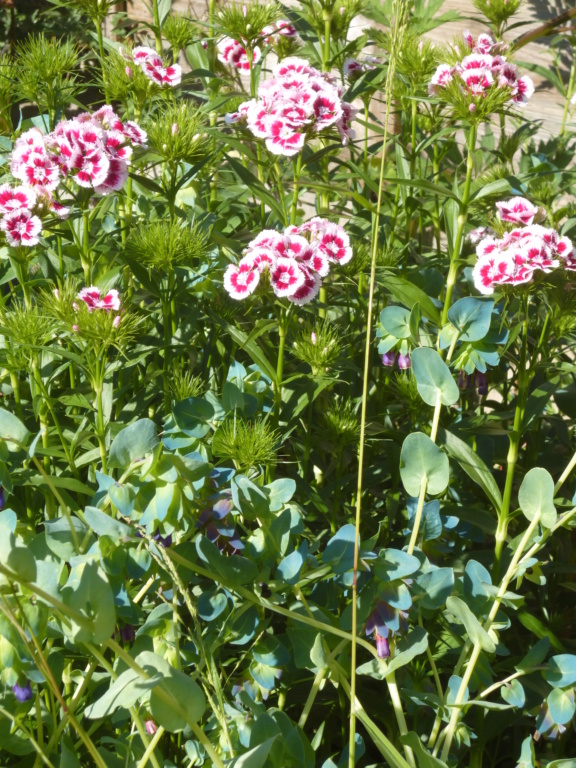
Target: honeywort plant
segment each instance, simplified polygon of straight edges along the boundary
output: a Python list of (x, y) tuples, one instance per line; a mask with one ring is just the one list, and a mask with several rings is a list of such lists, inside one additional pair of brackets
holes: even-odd
[[(295, 5), (209, 2), (206, 17), (179, 15), (168, 0), (152, 0), (149, 23), (135, 23), (108, 1), (58, 0), (63, 32), (18, 39), (0, 59), (0, 763), (7, 766), (213, 766), (220, 768), (500, 766), (565, 768), (574, 764), (576, 659), (574, 638), (575, 403), (576, 257), (574, 248), (573, 119), (574, 66), (571, 10), (517, 39), (519, 1), (475, 1), (475, 30), (435, 45), (426, 33), (448, 40), (453, 12), (443, 12), (440, 0), (307, 0)], [(540, 103), (528, 71), (548, 78), (562, 98), (560, 135), (542, 140), (524, 105)], [(525, 42), (553, 30), (549, 69), (526, 62)], [(68, 38), (65, 22), (71, 9), (93, 33), (91, 46)]]

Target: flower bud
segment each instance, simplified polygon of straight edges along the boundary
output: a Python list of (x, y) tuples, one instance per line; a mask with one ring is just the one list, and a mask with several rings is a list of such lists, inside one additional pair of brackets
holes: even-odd
[(396, 359), (396, 352), (387, 352), (382, 355), (382, 364), (387, 367), (393, 367), (395, 363)]
[(399, 369), (404, 370), (411, 368), (411, 361), (409, 355), (398, 354), (398, 365)]

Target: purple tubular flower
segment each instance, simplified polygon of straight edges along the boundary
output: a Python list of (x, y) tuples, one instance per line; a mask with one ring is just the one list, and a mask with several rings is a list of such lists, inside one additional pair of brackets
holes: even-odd
[(382, 364), (387, 367), (393, 367), (395, 363), (396, 359), (396, 352), (387, 352), (382, 355)]
[(133, 642), (135, 639), (135, 631), (134, 627), (130, 624), (124, 624), (120, 629), (120, 636), (122, 641), (126, 643)]
[(379, 658), (389, 658), (390, 654), (388, 639), (378, 634), (376, 630), (375, 634), (377, 653)]
[(31, 700), (33, 694), (30, 681), (28, 679), (25, 685), (21, 686), (20, 684), (16, 683), (12, 688), (13, 693), (18, 702), (24, 703)]
[(5, 507), (6, 502), (6, 498), (4, 489), (1, 485), (0, 488), (0, 511), (4, 509)]
[(398, 354), (398, 365), (399, 369), (404, 370), (411, 368), (411, 360), (409, 355)]
[(488, 386), (486, 374), (479, 371), (477, 371), (475, 376), (477, 389), (479, 395), (483, 396), (488, 394)]
[(157, 542), (164, 548), (168, 548), (172, 546), (172, 535), (170, 534), (164, 537), (160, 533), (157, 528), (152, 538)]

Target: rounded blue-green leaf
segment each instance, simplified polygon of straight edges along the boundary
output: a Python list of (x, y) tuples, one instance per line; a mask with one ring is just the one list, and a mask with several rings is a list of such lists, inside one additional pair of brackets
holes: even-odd
[(418, 432), (408, 435), (402, 446), (400, 460), (400, 472), (402, 481), (407, 493), (411, 496), (419, 496), (422, 481), (426, 480), (428, 493), (434, 496), (445, 491), (449, 481), (449, 463), (447, 455), (425, 434)]
[(552, 657), (549, 661), (549, 666), (544, 675), (548, 683), (554, 687), (562, 688), (576, 683), (576, 655), (570, 654), (561, 654)]
[(520, 682), (516, 678), (502, 688), (502, 698), (509, 704), (514, 707), (519, 708), (523, 707), (526, 701), (524, 689)]
[(459, 332), (459, 337), (462, 341), (473, 342), (481, 340), (486, 336), (490, 329), (491, 316), (494, 303), (492, 299), (472, 297), (466, 297), (457, 301), (450, 309), (448, 313), (448, 318), (452, 324)]
[(558, 688), (554, 688), (548, 696), (547, 702), (551, 717), (557, 725), (564, 725), (571, 720), (575, 712), (574, 689), (565, 690)]
[(532, 469), (525, 475), (518, 494), (519, 505), (525, 517), (530, 521), (534, 520), (538, 515), (542, 526), (548, 528), (553, 527), (557, 520), (557, 513), (553, 502), (554, 496), (554, 482), (550, 474), (544, 469), (536, 467)]
[(135, 460), (140, 459), (155, 449), (159, 442), (157, 426), (149, 419), (145, 418), (137, 421), (120, 431), (114, 439), (110, 448), (110, 455), (108, 466), (112, 468), (126, 468)]
[(439, 397), (442, 404), (447, 406), (452, 405), (458, 401), (460, 395), (458, 387), (452, 376), (451, 371), (435, 349), (427, 347), (421, 347), (414, 350), (412, 354), (412, 368), (416, 381), (418, 391), (425, 403), (432, 406), (436, 406)]
[(410, 325), (410, 312), (405, 308), (398, 306), (390, 306), (383, 309), (380, 315), (380, 322), (387, 333), (393, 336), (397, 339), (406, 339), (410, 337), (412, 332)]

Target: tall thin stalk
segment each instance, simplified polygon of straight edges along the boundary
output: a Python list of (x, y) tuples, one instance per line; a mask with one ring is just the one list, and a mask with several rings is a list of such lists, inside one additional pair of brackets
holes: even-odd
[(498, 580), (502, 556), (506, 540), (510, 513), (513, 485), (522, 434), (522, 429), (529, 387), (532, 376), (532, 371), (526, 369), (527, 359), (529, 316), (529, 297), (525, 297), (523, 304), (524, 314), (520, 354), (518, 369), (518, 389), (514, 419), (512, 431), (509, 436), (509, 447), (507, 461), (506, 477), (502, 505), (499, 515), (496, 537), (493, 576), (494, 581)]
[[(356, 698), (357, 634), (358, 628), (357, 603), (357, 584), (358, 576), (360, 532), (362, 504), (364, 458), (366, 433), (367, 404), (369, 385), (370, 362), (372, 347), (372, 332), (376, 269), (378, 245), (379, 220), (383, 196), (383, 182), (385, 170), (388, 129), (392, 99), (392, 85), (394, 77), (397, 57), (404, 33), (409, 3), (405, 0), (395, 0), (393, 12), (395, 20), (392, 35), (392, 42), (385, 88), (386, 106), (384, 121), (384, 131), (381, 155), (377, 205), (373, 218), (370, 279), (367, 311), (362, 391), (356, 498), (354, 556), (352, 590), (352, 606), (350, 696), (351, 704), (349, 726), (349, 768), (355, 768)], [(414, 758), (411, 750), (404, 748), (409, 763), (414, 766)]]
[(459, 262), (465, 227), (467, 221), (472, 177), (474, 166), (474, 156), (477, 134), (477, 125), (472, 123), (469, 130), (467, 146), (467, 153), (466, 174), (463, 192), (460, 204), (460, 209), (457, 221), (457, 228), (450, 257), (450, 264), (446, 287), (441, 323), (441, 327), (446, 324), (459, 269)]

